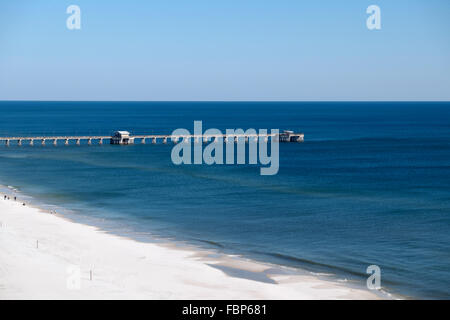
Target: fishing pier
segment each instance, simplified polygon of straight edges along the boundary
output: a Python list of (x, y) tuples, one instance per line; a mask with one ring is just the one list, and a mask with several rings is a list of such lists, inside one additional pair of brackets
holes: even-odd
[(48, 144), (56, 146), (63, 144), (68, 145), (72, 144), (79, 145), (84, 144), (91, 145), (95, 144), (100, 145), (107, 143), (115, 145), (128, 145), (135, 144), (136, 141), (142, 144), (146, 144), (148, 140), (153, 144), (160, 142), (166, 144), (169, 140), (176, 144), (181, 141), (188, 142), (193, 141), (196, 143), (202, 142), (207, 143), (211, 141), (217, 141), (220, 139), (225, 142), (233, 141), (236, 142), (243, 141), (247, 142), (252, 141), (256, 142), (262, 139), (267, 142), (271, 139), (276, 139), (280, 142), (304, 142), (304, 134), (291, 131), (286, 131), (276, 134), (272, 133), (262, 134), (258, 133), (230, 134), (219, 134), (210, 135), (206, 134), (198, 135), (191, 134), (187, 135), (132, 135), (127, 131), (117, 131), (111, 136), (34, 136), (12, 137), (0, 137), (0, 142), (7, 146), (14, 144), (19, 146), (26, 145), (32, 146), (37, 144), (44, 146)]

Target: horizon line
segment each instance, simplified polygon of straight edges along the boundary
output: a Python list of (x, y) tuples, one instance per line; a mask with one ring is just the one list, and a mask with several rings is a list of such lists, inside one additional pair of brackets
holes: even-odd
[(381, 103), (385, 102), (396, 103), (410, 102), (439, 103), (446, 103), (450, 102), (450, 100), (56, 100), (24, 99), (0, 99), (0, 102), (138, 102), (147, 103), (151, 102), (160, 103), (181, 103), (185, 102), (208, 103), (216, 102), (217, 103), (232, 103), (237, 102), (244, 103), (242, 102), (255, 103), (322, 103), (327, 103), (325, 102), (334, 103), (356, 103), (360, 102), (369, 103)]

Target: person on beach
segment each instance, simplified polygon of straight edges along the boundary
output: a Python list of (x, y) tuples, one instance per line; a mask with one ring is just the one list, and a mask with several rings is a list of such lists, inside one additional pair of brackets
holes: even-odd
[(16, 201), (16, 195), (14, 198), (14, 201)]

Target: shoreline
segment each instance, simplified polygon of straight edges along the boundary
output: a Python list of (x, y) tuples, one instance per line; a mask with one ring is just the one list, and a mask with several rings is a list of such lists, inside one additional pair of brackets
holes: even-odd
[(99, 228), (76, 222), (60, 214), (52, 214), (35, 206), (22, 206), (22, 201), (4, 200), (2, 195), (0, 202), (0, 258), (2, 265), (0, 272), (0, 299), (383, 299), (382, 293), (356, 287), (341, 282), (321, 279), (319, 276), (293, 271), (289, 268), (251, 260), (236, 256), (223, 254), (186, 244), (182, 246), (171, 242), (156, 243), (142, 242), (126, 237), (112, 234)]

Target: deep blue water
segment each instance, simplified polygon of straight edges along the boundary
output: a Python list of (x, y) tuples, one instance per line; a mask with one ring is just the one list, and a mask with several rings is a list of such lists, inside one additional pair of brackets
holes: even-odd
[(259, 176), (259, 166), (205, 165), (173, 166), (170, 156), (172, 145), (96, 146), (43, 147), (13, 146), (0, 148), (0, 184), (14, 186), (22, 192), (46, 203), (70, 209), (71, 217), (101, 225), (108, 230), (144, 239), (149, 234), (214, 246), (220, 251), (242, 254), (248, 257), (315, 271), (324, 271), (365, 283), (367, 265), (378, 264), (382, 272), (382, 286), (390, 292), (420, 298), (450, 298), (450, 103), (186, 103), (36, 102), (0, 102), (0, 135), (43, 135), (108, 134), (117, 129), (129, 130), (133, 133), (168, 133), (177, 128), (193, 129), (193, 120), (203, 120), (203, 128), (268, 128), (291, 129), (305, 133), (305, 143), (280, 144), (280, 170), (277, 176)]

